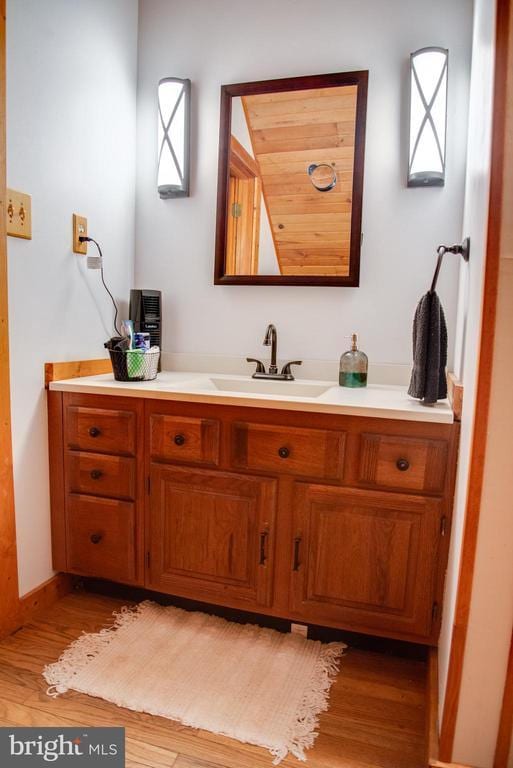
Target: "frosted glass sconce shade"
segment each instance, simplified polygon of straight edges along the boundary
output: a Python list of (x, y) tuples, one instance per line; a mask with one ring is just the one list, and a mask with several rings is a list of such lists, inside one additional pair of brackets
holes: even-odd
[(410, 60), (410, 120), (408, 186), (443, 186), (445, 179), (445, 168), (448, 68), (448, 50), (436, 47), (427, 47), (412, 53)]
[(191, 82), (187, 79), (165, 78), (159, 81), (158, 92), (158, 191), (161, 198), (184, 197), (189, 196), (189, 138)]

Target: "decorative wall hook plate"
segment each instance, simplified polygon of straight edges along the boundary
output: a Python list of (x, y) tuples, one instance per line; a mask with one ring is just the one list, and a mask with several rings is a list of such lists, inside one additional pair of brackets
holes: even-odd
[(325, 192), (334, 188), (337, 182), (337, 176), (335, 168), (331, 165), (327, 163), (313, 163), (308, 166), (307, 171), (311, 182), (316, 189), (321, 192)]

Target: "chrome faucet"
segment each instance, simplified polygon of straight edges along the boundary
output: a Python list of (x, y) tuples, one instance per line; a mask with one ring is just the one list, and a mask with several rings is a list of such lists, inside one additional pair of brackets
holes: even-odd
[(273, 324), (269, 324), (266, 331), (263, 343), (264, 346), (271, 346), (271, 358), (268, 372), (266, 372), (265, 365), (259, 360), (252, 358), (247, 358), (247, 362), (252, 362), (257, 365), (253, 378), (260, 379), (268, 379), (289, 381), (294, 380), (294, 376), (291, 371), (291, 365), (301, 365), (303, 361), (290, 361), (283, 366), (281, 373), (278, 373), (277, 360), (277, 332), (276, 328)]

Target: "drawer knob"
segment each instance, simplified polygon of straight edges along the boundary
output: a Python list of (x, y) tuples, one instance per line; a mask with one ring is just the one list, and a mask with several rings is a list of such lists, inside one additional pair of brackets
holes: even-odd
[(98, 533), (93, 533), (90, 537), (90, 541), (94, 544), (98, 544), (102, 539), (102, 535)]
[(174, 438), (174, 442), (177, 446), (181, 446), (184, 445), (186, 440), (184, 435), (182, 434), (176, 434)]
[(96, 427), (94, 426), (89, 429), (89, 435), (94, 438), (98, 437), (101, 433), (99, 429)]
[(408, 460), (403, 458), (399, 458), (396, 463), (396, 466), (398, 470), (402, 472), (406, 471), (410, 468), (410, 464)]
[(285, 459), (289, 457), (290, 453), (290, 449), (285, 446), (283, 446), (278, 449), (278, 454), (281, 458)]
[(99, 480), (102, 476), (102, 471), (98, 469), (93, 469), (90, 473), (90, 475), (91, 479), (95, 480)]

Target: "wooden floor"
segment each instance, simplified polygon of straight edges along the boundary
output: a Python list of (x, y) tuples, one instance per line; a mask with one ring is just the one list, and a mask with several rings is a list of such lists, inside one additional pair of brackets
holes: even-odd
[[(46, 685), (41, 676), (42, 665), (56, 660), (65, 647), (83, 631), (95, 631), (108, 624), (111, 613), (124, 603), (119, 600), (91, 594), (75, 593), (62, 599), (49, 610), (0, 644), (0, 725), (49, 726), (81, 725), (85, 726), (114, 725), (126, 727), (127, 766), (163, 766), (175, 768), (270, 768), (273, 760), (267, 751), (223, 737), (186, 727), (165, 719), (121, 709), (102, 700), (71, 692), (56, 699), (49, 698), (45, 693)], [(425, 666), (423, 662), (358, 650), (349, 650), (343, 658), (340, 673), (332, 688), (329, 711), (321, 716), (320, 734), (308, 754), (307, 768), (419, 768), (424, 765), (425, 685)], [(303, 763), (288, 757), (282, 764), (283, 768), (299, 767)]]

